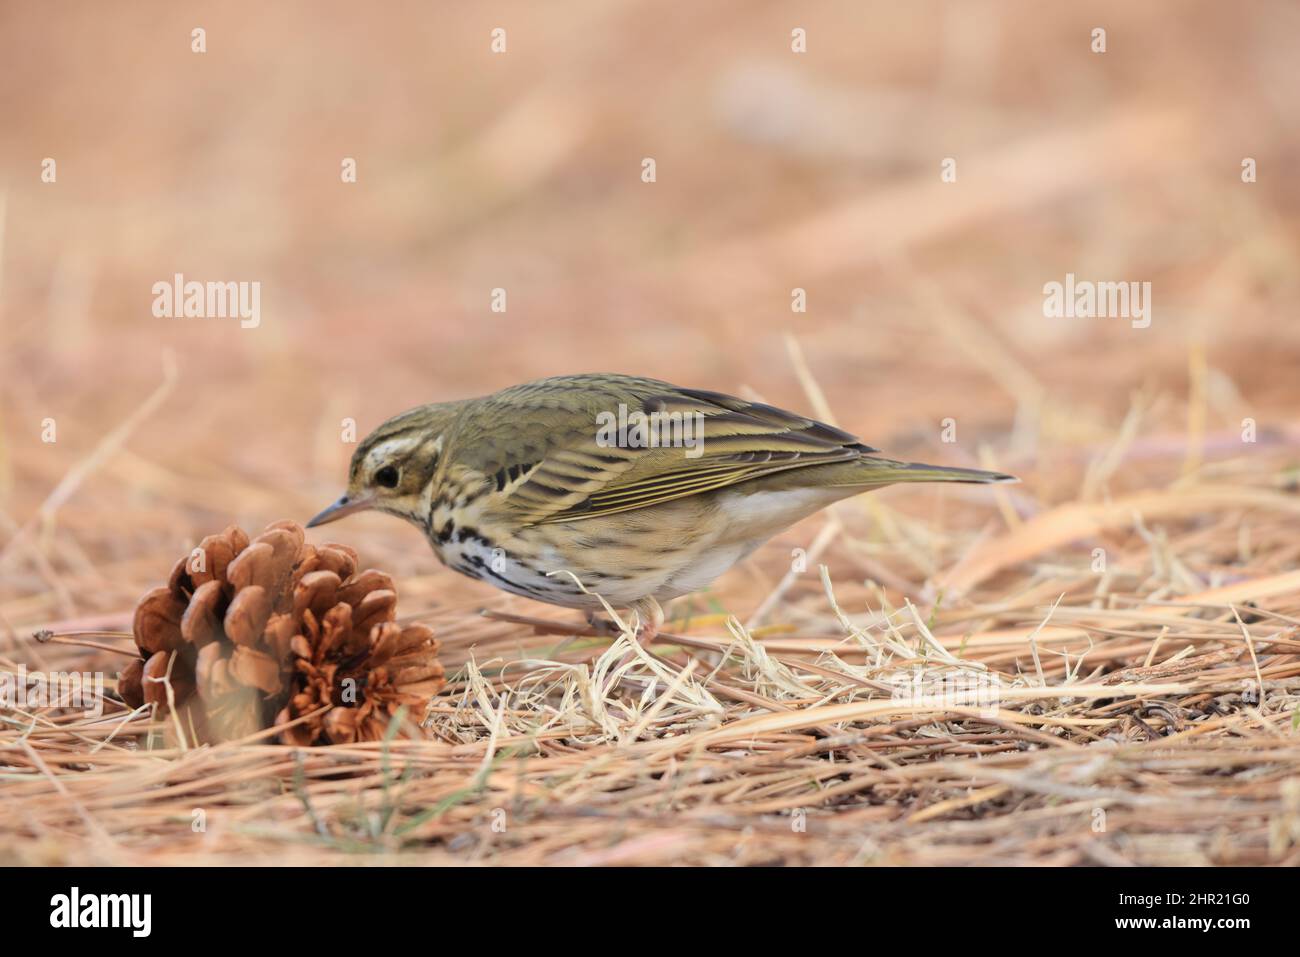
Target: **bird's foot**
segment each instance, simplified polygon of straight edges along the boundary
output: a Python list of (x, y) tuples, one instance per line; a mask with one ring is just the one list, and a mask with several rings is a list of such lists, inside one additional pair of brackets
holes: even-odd
[(645, 598), (635, 603), (632, 607), (637, 611), (640, 622), (636, 632), (636, 640), (644, 648), (648, 648), (653, 642), (659, 633), (665, 621), (665, 613), (655, 598)]
[(653, 642), (658, 635), (661, 623), (648, 622), (643, 624), (637, 629), (636, 636), (637, 642), (644, 648), (648, 648)]

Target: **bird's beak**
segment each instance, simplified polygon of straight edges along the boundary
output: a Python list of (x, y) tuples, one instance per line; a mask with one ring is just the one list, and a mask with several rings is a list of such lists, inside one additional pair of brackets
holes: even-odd
[(323, 510), (306, 523), (306, 527), (310, 528), (333, 522), (350, 514), (368, 509), (373, 506), (373, 500), (368, 496), (352, 498), (345, 494), (335, 502)]

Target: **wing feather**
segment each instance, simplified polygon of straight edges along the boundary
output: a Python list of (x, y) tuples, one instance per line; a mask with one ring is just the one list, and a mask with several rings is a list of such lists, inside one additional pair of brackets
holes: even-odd
[[(465, 416), (454, 440), (456, 460), (491, 482), (499, 472), (515, 470), (519, 477), (506, 483), (499, 507), (510, 511), (513, 519), (529, 525), (573, 521), (638, 509), (712, 491), (784, 471), (850, 461), (874, 450), (843, 430), (794, 413), (715, 392), (683, 389), (655, 380), (609, 375), (550, 378), (512, 388), (480, 400), (473, 415)], [(599, 441), (601, 414), (619, 415), (619, 406), (648, 415), (687, 416), (703, 425), (698, 448), (602, 446)]]

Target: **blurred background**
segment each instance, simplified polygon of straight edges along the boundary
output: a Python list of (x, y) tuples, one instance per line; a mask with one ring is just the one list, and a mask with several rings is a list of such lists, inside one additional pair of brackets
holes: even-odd
[[(1241, 447), (1242, 419), (1256, 420), (1260, 444), (1295, 448), (1300, 360), (1297, 163), (1300, 159), (1299, 7), (1289, 2), (796, 2), (342, 3), (30, 3), (0, 2), (0, 616), (3, 629), (121, 612), (199, 538), (234, 521), (253, 529), (280, 518), (304, 520), (340, 493), (350, 452), (342, 422), (354, 418), (359, 437), (394, 413), (424, 402), (482, 394), (533, 377), (594, 370), (642, 374), (826, 414), (891, 454), (955, 464), (980, 463), (1024, 474), (1019, 509), (1078, 495), (1081, 471), (1126, 433), (1129, 457), (1167, 480)], [(1090, 280), (1152, 283), (1152, 324), (1140, 330), (1123, 318), (1046, 319), (1042, 287), (1069, 274)], [(186, 280), (261, 283), (261, 325), (243, 330), (236, 319), (155, 318), (153, 283)], [(376, 515), (330, 528), (372, 560), (441, 594), (443, 575), (416, 531)], [(891, 489), (887, 501), (937, 516), (941, 497)], [(486, 586), (460, 582), (469, 602), (493, 598)], [(356, 160), (356, 183), (341, 181), (344, 159)], [(1256, 161), (1257, 183), (1242, 182), (1244, 159)], [(791, 51), (793, 30), (806, 31), (806, 53)], [(791, 310), (794, 288), (806, 290), (806, 312)], [(506, 290), (506, 311), (492, 311), (493, 289)], [(493, 29), (504, 29), (505, 53), (492, 52)], [(42, 182), (44, 160), (55, 160), (56, 181)], [(1105, 53), (1093, 52), (1095, 28), (1105, 29)]]

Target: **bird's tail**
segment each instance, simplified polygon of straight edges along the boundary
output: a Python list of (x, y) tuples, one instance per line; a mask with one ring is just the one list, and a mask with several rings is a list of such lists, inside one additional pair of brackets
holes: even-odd
[(1020, 482), (1017, 477), (1007, 474), (983, 470), (904, 462), (868, 457), (863, 457), (857, 464), (854, 484), (873, 485), (883, 485), (908, 482), (951, 482), (987, 484)]

